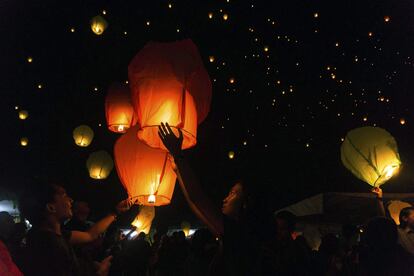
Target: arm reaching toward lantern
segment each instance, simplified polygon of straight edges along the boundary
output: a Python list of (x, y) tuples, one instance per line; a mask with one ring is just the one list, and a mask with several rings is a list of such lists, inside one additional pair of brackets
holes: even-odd
[(207, 198), (203, 192), (197, 177), (187, 162), (182, 156), (181, 146), (183, 139), (182, 131), (178, 128), (179, 134), (178, 138), (174, 133), (168, 124), (161, 123), (161, 125), (158, 132), (161, 139), (165, 146), (173, 157), (176, 165), (176, 171), (180, 186), (189, 205), (192, 210), (197, 216), (201, 220), (205, 223), (210, 230), (217, 236), (223, 236), (223, 224), (222, 217), (218, 210), (214, 206), (211, 201)]
[[(91, 242), (97, 239), (102, 233), (106, 231), (109, 226), (116, 220), (117, 215), (114, 212), (99, 221), (92, 226), (89, 230), (84, 232), (80, 231), (72, 231), (70, 241), (73, 244), (81, 244)], [(129, 200), (122, 200), (116, 207), (116, 212), (121, 213), (129, 209), (130, 205)]]
[(379, 215), (385, 217), (386, 215), (386, 214), (383, 202), (383, 194), (382, 189), (378, 187), (374, 187), (371, 191), (375, 194), (376, 194), (377, 200), (377, 208)]

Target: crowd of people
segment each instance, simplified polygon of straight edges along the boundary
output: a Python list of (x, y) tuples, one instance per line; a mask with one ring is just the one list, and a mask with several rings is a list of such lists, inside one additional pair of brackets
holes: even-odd
[(186, 237), (183, 231), (177, 231), (170, 235), (165, 231), (159, 231), (150, 237), (142, 232), (133, 237), (132, 230), (126, 236), (120, 232), (117, 222), (132, 210), (130, 200), (122, 201), (105, 217), (94, 223), (87, 221), (90, 210), (86, 202), (73, 202), (62, 186), (48, 184), (37, 186), (19, 199), (19, 206), (22, 216), (30, 221), (32, 227), (28, 232), (25, 223), (15, 224), (12, 217), (6, 212), (0, 212), (0, 275), (156, 275), (337, 275), (414, 275), (414, 207), (408, 207), (401, 210), (399, 227), (387, 217), (382, 201), (382, 192), (378, 187), (372, 191), (377, 195), (379, 216), (372, 218), (362, 227), (363, 233), (354, 225), (344, 225), (341, 234), (328, 234), (323, 237), (318, 250), (311, 250), (305, 237), (295, 234), (296, 217), (290, 212), (282, 211), (274, 215), (269, 208), (266, 194), (261, 193), (254, 176), (246, 176), (236, 182), (225, 199), (220, 212), (203, 192), (196, 176), (187, 162), (181, 150), (182, 134), (177, 137), (166, 123), (158, 129), (160, 137), (174, 159), (174, 168), (177, 174), (179, 184), (191, 209), (206, 227), (198, 229), (191, 237)]

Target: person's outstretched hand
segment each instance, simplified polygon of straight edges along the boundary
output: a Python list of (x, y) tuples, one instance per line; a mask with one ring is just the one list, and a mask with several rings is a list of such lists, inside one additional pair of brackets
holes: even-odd
[(129, 210), (132, 205), (136, 204), (138, 200), (135, 200), (134, 202), (129, 199), (122, 200), (124, 201), (119, 202), (115, 208), (116, 209), (116, 213), (120, 214)]
[(165, 125), (162, 121), (161, 124), (158, 129), (158, 134), (164, 145), (168, 150), (173, 157), (178, 157), (181, 153), (181, 148), (183, 140), (183, 135), (181, 129), (178, 128), (179, 136), (177, 137), (173, 132), (171, 128), (168, 123), (165, 123)]
[(374, 187), (371, 191), (372, 192), (375, 194), (376, 194), (377, 198), (382, 199), (383, 195), (382, 189), (378, 187)]

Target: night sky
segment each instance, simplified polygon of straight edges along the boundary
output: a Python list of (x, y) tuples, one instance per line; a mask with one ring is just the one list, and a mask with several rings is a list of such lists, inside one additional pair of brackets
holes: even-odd
[[(41, 181), (61, 182), (73, 198), (89, 201), (93, 209), (93, 216), (98, 217), (126, 195), (114, 169), (107, 180), (94, 180), (89, 177), (85, 163), (90, 152), (104, 149), (111, 153), (118, 135), (106, 129), (104, 101), (108, 86), (115, 81), (126, 82), (128, 63), (148, 41), (172, 41), (191, 38), (198, 47), (213, 84), (213, 96), (210, 113), (198, 129), (198, 145), (187, 151), (188, 158), (197, 173), (206, 192), (219, 205), (234, 180), (247, 171), (254, 173), (263, 192), (272, 195), (272, 207), (276, 209), (315, 194), (328, 191), (367, 192), (370, 187), (350, 174), (340, 162), (340, 143), (350, 129), (362, 126), (376, 126), (384, 128), (396, 138), (403, 166), (399, 174), (382, 187), (385, 192), (414, 192), (414, 116), (411, 108), (414, 103), (414, 2), (408, 0), (370, 1), (240, 1), (232, 0), (210, 1), (28, 1), (2, 0), (0, 4), (0, 77), (2, 128), (1, 141), (2, 149), (0, 183), (18, 192)], [(157, 208), (155, 224), (179, 224), (183, 219), (196, 223), (177, 185), (171, 205)], [(80, 124), (88, 124), (95, 131), (95, 138), (89, 147), (82, 149), (73, 143), (72, 130)], [(108, 22), (108, 27), (101, 36), (92, 33), (89, 21), (99, 14)], [(19, 110), (28, 110), (27, 120), (19, 120)], [(22, 137), (30, 139), (26, 148), (19, 145)], [(229, 158), (228, 151), (235, 151), (234, 159)]]

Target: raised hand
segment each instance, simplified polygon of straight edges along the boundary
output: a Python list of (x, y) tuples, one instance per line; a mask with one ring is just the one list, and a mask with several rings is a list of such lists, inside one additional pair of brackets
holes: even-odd
[(173, 132), (171, 128), (168, 123), (165, 123), (165, 125), (162, 121), (161, 124), (158, 129), (158, 134), (164, 145), (168, 150), (173, 157), (178, 157), (181, 153), (181, 148), (183, 140), (183, 135), (181, 129), (178, 128), (179, 136), (177, 137)]

